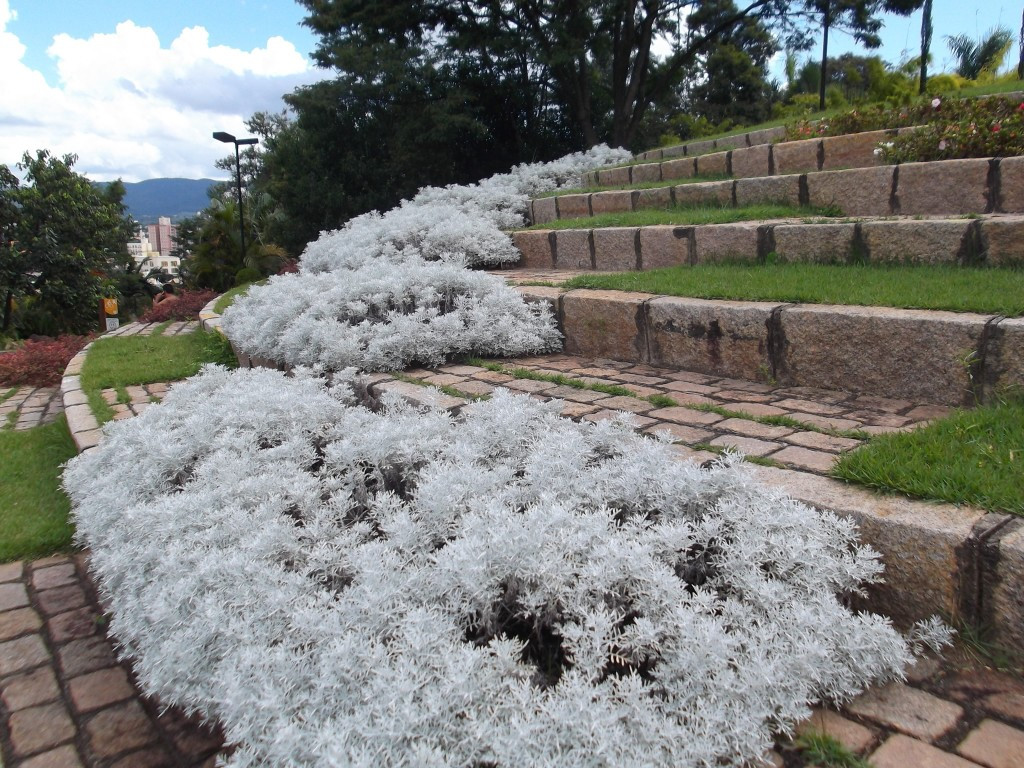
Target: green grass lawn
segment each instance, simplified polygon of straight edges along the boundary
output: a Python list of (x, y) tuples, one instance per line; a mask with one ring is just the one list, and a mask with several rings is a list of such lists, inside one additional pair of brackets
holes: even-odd
[(70, 548), (73, 530), (68, 518), (70, 504), (60, 487), (61, 465), (75, 455), (75, 447), (69, 433), (65, 419), (62, 415), (53, 424), (22, 431), (0, 431), (0, 497), (3, 501), (0, 517), (0, 562), (41, 557)]
[(228, 342), (220, 334), (198, 330), (192, 333), (169, 337), (161, 336), (131, 336), (100, 339), (90, 348), (81, 375), (81, 383), (93, 412), (101, 424), (113, 418), (113, 411), (101, 396), (101, 389), (117, 388), (123, 402), (128, 400), (124, 388), (128, 386), (180, 380), (196, 374), (204, 363), (218, 363), (231, 367), (237, 364)]
[(1003, 402), (955, 413), (951, 416), (909, 433), (897, 433), (873, 437), (868, 444), (842, 457), (833, 470), (835, 477), (887, 492), (974, 506), (993, 511), (1024, 516), (1024, 397), (1019, 396)]
[(237, 297), (246, 293), (254, 285), (261, 285), (266, 283), (266, 279), (247, 283), (233, 287), (220, 296), (217, 300), (213, 308), (214, 313), (222, 314), (232, 304)]
[(675, 267), (649, 271), (583, 275), (563, 283), (562, 289), (584, 288), (635, 291), (656, 294), (711, 299), (839, 304), (979, 312), (1014, 317), (1024, 314), (1024, 270), (935, 266), (827, 265), (789, 263), (785, 264), (730, 264)]
[(631, 226), (724, 224), (737, 222), (787, 218), (812, 218), (842, 216), (838, 210), (775, 204), (765, 204), (743, 207), (691, 207), (647, 208), (629, 212), (606, 213), (591, 217), (555, 220), (525, 228), (531, 230), (582, 229)]

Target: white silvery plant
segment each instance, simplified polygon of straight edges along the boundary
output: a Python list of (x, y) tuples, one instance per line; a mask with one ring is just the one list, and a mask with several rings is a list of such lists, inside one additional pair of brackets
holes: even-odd
[[(467, 406), (460, 415), (418, 410), (395, 399), (360, 404), (351, 370), (329, 382), (299, 368), (292, 377), (268, 370), (229, 371), (211, 366), (136, 419), (112, 425), (102, 446), (70, 462), (65, 474), (80, 544), (90, 547), (99, 589), (113, 607), (111, 626), (147, 692), (220, 722), (233, 749), (226, 766), (658, 766), (741, 765), (762, 755), (776, 733), (807, 715), (809, 701), (849, 697), (870, 682), (899, 676), (913, 649), (884, 619), (846, 609), (841, 599), (879, 577), (877, 554), (857, 543), (853, 524), (758, 486), (730, 459), (708, 470), (674, 460), (671, 446), (637, 436), (623, 423), (582, 424), (559, 418), (557, 405), (497, 391), (491, 400)], [(942, 631), (928, 624), (919, 634), (941, 641)]]

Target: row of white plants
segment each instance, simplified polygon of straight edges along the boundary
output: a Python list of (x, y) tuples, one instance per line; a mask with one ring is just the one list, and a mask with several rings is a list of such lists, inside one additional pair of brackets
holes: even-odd
[(843, 601), (881, 575), (877, 554), (858, 544), (852, 523), (807, 507), (752, 482), (735, 456), (705, 470), (677, 460), (670, 446), (635, 434), (624, 420), (592, 424), (562, 419), (557, 406), (502, 391), (453, 415), (368, 396), (360, 372), (436, 362), (463, 353), (511, 355), (554, 348), (559, 340), (551, 317), (475, 267), (512, 259), (506, 228), (521, 223), (527, 195), (575, 182), (581, 169), (622, 159), (622, 153), (603, 149), (545, 166), (524, 167), (474, 186), (429, 189), (391, 213), (367, 215), (309, 245), (299, 275), (274, 278), (225, 314), (226, 333), (242, 351), (299, 366), (289, 373), (209, 367), (136, 419), (109, 425), (102, 445), (72, 461), (64, 473), (81, 544), (90, 547), (97, 585), (112, 607), (111, 629), (148, 692), (221, 723), (233, 748), (227, 766), (735, 766), (757, 758), (817, 700), (842, 700), (872, 682), (898, 676), (921, 642), (942, 643), (947, 631), (930, 622), (905, 639), (882, 618), (848, 610)]

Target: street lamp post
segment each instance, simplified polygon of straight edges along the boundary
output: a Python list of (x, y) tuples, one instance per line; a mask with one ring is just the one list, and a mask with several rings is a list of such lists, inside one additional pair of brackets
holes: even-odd
[(237, 197), (239, 209), (242, 261), (244, 267), (246, 256), (246, 248), (244, 218), (244, 210), (242, 196), (242, 186), (240, 170), (240, 154), (239, 147), (242, 145), (254, 145), (258, 143), (258, 138), (250, 138), (238, 139), (230, 133), (219, 131), (212, 134), (213, 138), (224, 143), (233, 143), (235, 148), (236, 160)]

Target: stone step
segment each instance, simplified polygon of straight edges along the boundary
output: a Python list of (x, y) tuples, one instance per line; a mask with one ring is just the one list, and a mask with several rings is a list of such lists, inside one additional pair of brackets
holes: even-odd
[(513, 240), (523, 257), (517, 266), (532, 269), (572, 269), (608, 271), (641, 270), (732, 261), (764, 262), (772, 254), (786, 262), (986, 265), (1003, 267), (1024, 265), (1024, 216), (995, 214), (970, 218), (913, 218), (822, 221), (782, 220), (703, 225), (670, 225), (557, 230), (522, 230), (511, 233)]
[(530, 203), (529, 217), (532, 224), (542, 224), (556, 220), (580, 218), (605, 213), (677, 206), (739, 207), (767, 203), (823, 207), (835, 206), (849, 216), (941, 216), (995, 213), (1024, 213), (1024, 157), (934, 161), (842, 170), (828, 170), (663, 186), (640, 190), (623, 190), (573, 194), (534, 199)]
[(549, 303), (565, 339), (565, 353), (682, 369), (710, 375), (822, 389), (953, 406), (967, 406), (991, 400), (1007, 388), (1024, 386), (1024, 319), (981, 314), (875, 307), (710, 300), (619, 291), (577, 289), (565, 292), (556, 287), (516, 286), (527, 301)]

